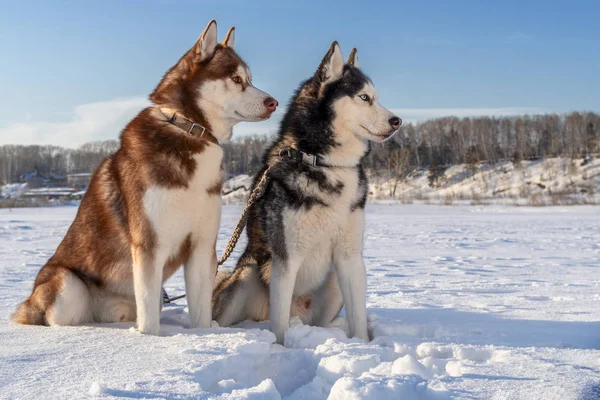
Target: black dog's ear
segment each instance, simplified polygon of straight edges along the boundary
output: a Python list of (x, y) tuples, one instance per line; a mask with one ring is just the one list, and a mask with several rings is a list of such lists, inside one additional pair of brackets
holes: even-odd
[(217, 24), (215, 20), (211, 20), (207, 26), (196, 43), (195, 48), (195, 54), (194, 61), (199, 63), (212, 57), (216, 48), (217, 44)]
[(228, 47), (232, 49), (234, 48), (235, 34), (235, 27), (231, 27), (227, 33), (224, 39), (221, 43), (224, 47)]
[(350, 53), (347, 60), (346, 64), (353, 66), (356, 68), (359, 68), (359, 60), (357, 54), (357, 49), (355, 48), (353, 48)]
[(321, 87), (328, 83), (336, 80), (341, 77), (343, 72), (344, 62), (339, 45), (337, 41), (333, 41), (328, 51), (322, 60), (319, 67), (316, 72), (315, 77), (317, 86)]

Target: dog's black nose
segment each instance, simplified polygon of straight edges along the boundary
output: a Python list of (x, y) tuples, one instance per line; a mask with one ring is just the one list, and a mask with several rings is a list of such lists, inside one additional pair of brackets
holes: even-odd
[(392, 128), (396, 130), (399, 129), (400, 125), (402, 124), (402, 120), (400, 118), (396, 117), (393, 117), (388, 120), (388, 121), (392, 127)]

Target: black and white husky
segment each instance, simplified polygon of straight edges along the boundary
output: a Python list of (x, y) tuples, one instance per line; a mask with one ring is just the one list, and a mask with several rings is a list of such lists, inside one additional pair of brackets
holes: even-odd
[(271, 328), (280, 344), (289, 325), (290, 315), (297, 315), (305, 324), (328, 326), (345, 305), (350, 335), (368, 340), (366, 309), (366, 272), (362, 257), (364, 222), (364, 210), (368, 189), (367, 178), (360, 162), (369, 150), (369, 141), (381, 142), (391, 137), (400, 126), (401, 120), (378, 102), (378, 94), (372, 82), (359, 68), (355, 48), (345, 64), (338, 43), (334, 41), (313, 77), (303, 82), (293, 98), (281, 125), (278, 137), (265, 155), (263, 170), (257, 174), (254, 186), (267, 167), (272, 166), (268, 173), (270, 179), (263, 196), (250, 208), (248, 222), (248, 244), (233, 273), (218, 276), (213, 297), (213, 318), (222, 326), (228, 326), (245, 319), (271, 320)]

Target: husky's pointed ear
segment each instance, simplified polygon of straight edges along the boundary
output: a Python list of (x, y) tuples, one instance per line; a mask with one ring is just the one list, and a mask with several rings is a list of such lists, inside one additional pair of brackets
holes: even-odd
[(201, 62), (212, 57), (213, 54), (217, 45), (217, 24), (215, 20), (211, 20), (201, 35), (195, 46), (195, 62)]
[(357, 54), (357, 49), (355, 48), (353, 48), (350, 53), (347, 60), (346, 64), (353, 66), (356, 68), (359, 68), (359, 60)]
[(232, 49), (234, 48), (235, 34), (235, 27), (231, 27), (227, 33), (224, 39), (221, 43), (224, 47), (228, 47)]
[(317, 79), (320, 86), (338, 79), (340, 78), (343, 72), (344, 62), (338, 42), (333, 41), (327, 53), (321, 62), (316, 74)]

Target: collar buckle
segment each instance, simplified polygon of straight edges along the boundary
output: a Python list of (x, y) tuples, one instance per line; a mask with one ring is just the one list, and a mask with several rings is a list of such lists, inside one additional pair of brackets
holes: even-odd
[(279, 155), (281, 157), (286, 156), (293, 159), (296, 159), (296, 151), (292, 148), (287, 147), (289, 148), (284, 148), (280, 150)]
[[(197, 138), (200, 139), (207, 140), (215, 144), (219, 145), (218, 139), (208, 131), (207, 127), (196, 123), (188, 119), (177, 114), (177, 112), (170, 109), (157, 107), (164, 117), (167, 123), (174, 125), (191, 136), (194, 136), (193, 132), (195, 128), (202, 128), (201, 132)], [(206, 133), (206, 138), (203, 137)]]
[(279, 156), (282, 157), (286, 156), (291, 159), (314, 167), (320, 166), (318, 164), (318, 155), (314, 154), (310, 154), (296, 149), (291, 147), (287, 147), (280, 150), (279, 152)]
[(191, 135), (193, 135), (192, 133), (195, 127), (199, 127), (202, 128), (202, 132), (201, 132), (199, 137), (201, 138), (204, 134), (206, 130), (206, 127), (203, 126), (195, 123), (196, 122), (192, 122), (190, 127), (187, 133)]
[(317, 155), (301, 152), (302, 161), (307, 164), (316, 167), (317, 165), (317, 159), (318, 159)]

